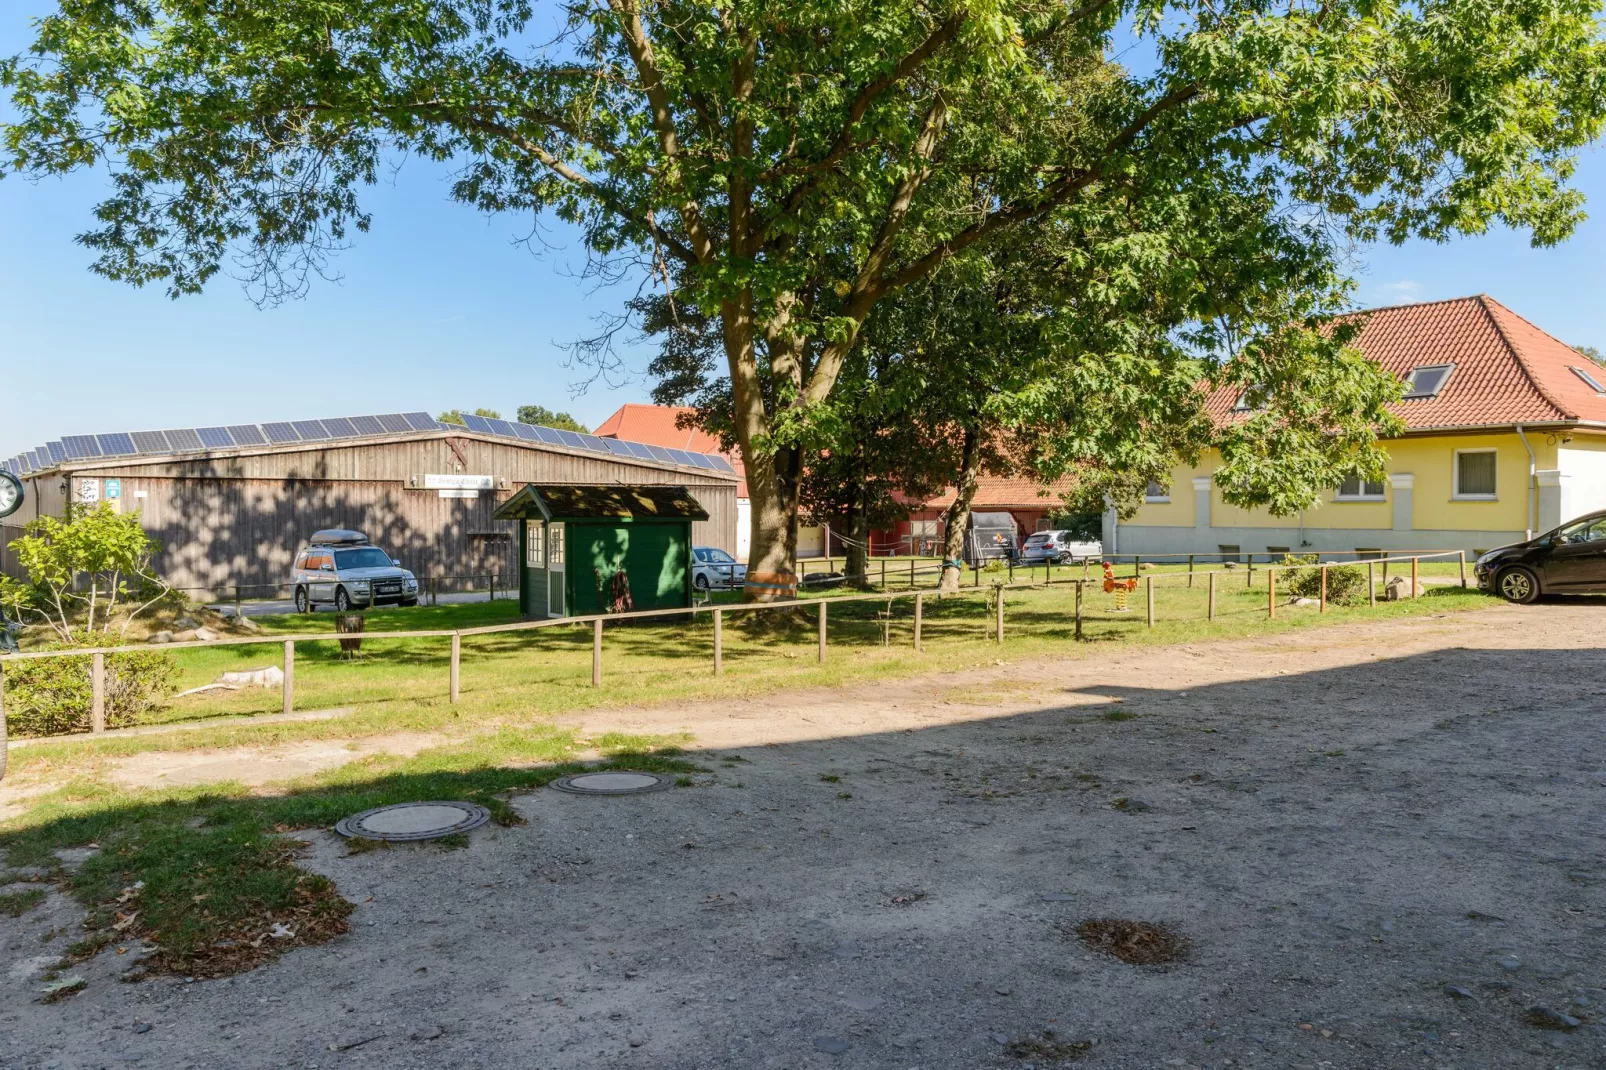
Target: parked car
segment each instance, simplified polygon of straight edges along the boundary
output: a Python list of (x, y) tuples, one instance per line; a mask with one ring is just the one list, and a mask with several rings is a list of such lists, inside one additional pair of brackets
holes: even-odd
[(1101, 559), (1103, 555), (1102, 544), (1097, 540), (1077, 540), (1072, 532), (1064, 530), (1050, 530), (1034, 533), (1027, 538), (1021, 552), (1021, 559), (1024, 564), (1032, 565), (1050, 562), (1065, 564)]
[(1480, 589), (1497, 593), (1511, 601), (1524, 604), (1532, 603), (1542, 594), (1606, 593), (1606, 510), (1578, 518), (1534, 539), (1491, 550), (1477, 559), (1474, 569)]
[(723, 549), (712, 547), (693, 547), (693, 585), (699, 591), (736, 589), (745, 585), (747, 567)]
[(354, 531), (332, 529), (315, 533), (307, 546), (298, 552), (293, 568), (293, 596), (297, 612), (311, 612), (320, 604), (331, 604), (341, 613), (356, 607), (394, 604), (409, 607), (418, 604), (419, 585), (415, 576), (381, 549), (370, 544), (366, 536)]

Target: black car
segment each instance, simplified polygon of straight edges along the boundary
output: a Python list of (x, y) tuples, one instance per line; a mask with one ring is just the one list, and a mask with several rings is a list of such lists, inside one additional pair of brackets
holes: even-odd
[(1524, 604), (1533, 602), (1542, 594), (1606, 593), (1606, 512), (1597, 512), (1574, 520), (1534, 539), (1489, 551), (1476, 560), (1475, 572), (1480, 589), (1495, 592), (1511, 601)]

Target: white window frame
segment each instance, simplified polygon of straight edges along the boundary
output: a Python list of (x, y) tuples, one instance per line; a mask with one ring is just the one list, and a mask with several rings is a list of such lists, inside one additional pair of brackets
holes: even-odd
[(1353, 495), (1343, 493), (1342, 484), (1335, 491), (1334, 502), (1382, 502), (1387, 500), (1386, 495), (1387, 483), (1386, 479), (1377, 483), (1385, 489), (1375, 494), (1367, 493), (1365, 489), (1370, 480), (1360, 479), (1359, 484), (1362, 492)]
[(543, 522), (536, 520), (526, 520), (526, 555), (525, 568), (544, 569), (546, 565), (546, 536)]
[[(1150, 489), (1146, 487), (1145, 498), (1145, 503), (1149, 503), (1162, 504), (1171, 502), (1170, 488), (1165, 486), (1160, 494), (1154, 494), (1150, 493)], [(1151, 488), (1160, 482), (1157, 480), (1149, 480), (1149, 487)]]
[[(1454, 374), (1456, 366), (1454, 362), (1425, 365), (1413, 367), (1405, 382), (1406, 391), (1402, 396), (1402, 400), (1424, 400), (1438, 397), (1443, 391)], [(1412, 391), (1412, 385), (1418, 372), (1437, 370), (1443, 369), (1445, 373), (1434, 390), (1430, 393)]]
[[(1453, 488), (1452, 501), (1497, 501), (1499, 484), (1498, 473), (1498, 448), (1470, 448), (1468, 449), (1458, 449), (1454, 451), (1453, 470), (1452, 474)], [(1496, 488), (1494, 493), (1477, 493), (1473, 494), (1463, 493), (1461, 489), (1461, 477), (1460, 460), (1463, 454), (1492, 454), (1496, 456)]]
[(1598, 395), (1606, 395), (1606, 389), (1589, 369), (1577, 366), (1568, 366), (1572, 372)]

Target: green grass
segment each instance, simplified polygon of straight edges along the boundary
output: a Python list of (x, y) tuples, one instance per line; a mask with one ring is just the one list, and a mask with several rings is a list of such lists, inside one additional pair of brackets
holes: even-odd
[(0, 894), (0, 913), (16, 919), (47, 898), (47, 890), (38, 888), (33, 888), (15, 892)]

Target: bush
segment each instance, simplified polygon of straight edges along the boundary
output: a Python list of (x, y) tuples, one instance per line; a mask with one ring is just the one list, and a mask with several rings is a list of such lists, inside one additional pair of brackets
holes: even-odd
[[(4, 683), (5, 715), (9, 731), (16, 736), (41, 736), (90, 731), (92, 702), (91, 659), (89, 655), (17, 661), (6, 667)], [(138, 724), (174, 692), (179, 669), (170, 654), (143, 651), (105, 656), (105, 711), (107, 728), (127, 727)]]
[[(1367, 603), (1368, 597), (1366, 568), (1354, 565), (1327, 566), (1327, 600), (1331, 603), (1348, 606)], [(1321, 568), (1304, 568), (1295, 573), (1288, 587), (1291, 594), (1297, 597), (1319, 598), (1321, 593)]]

